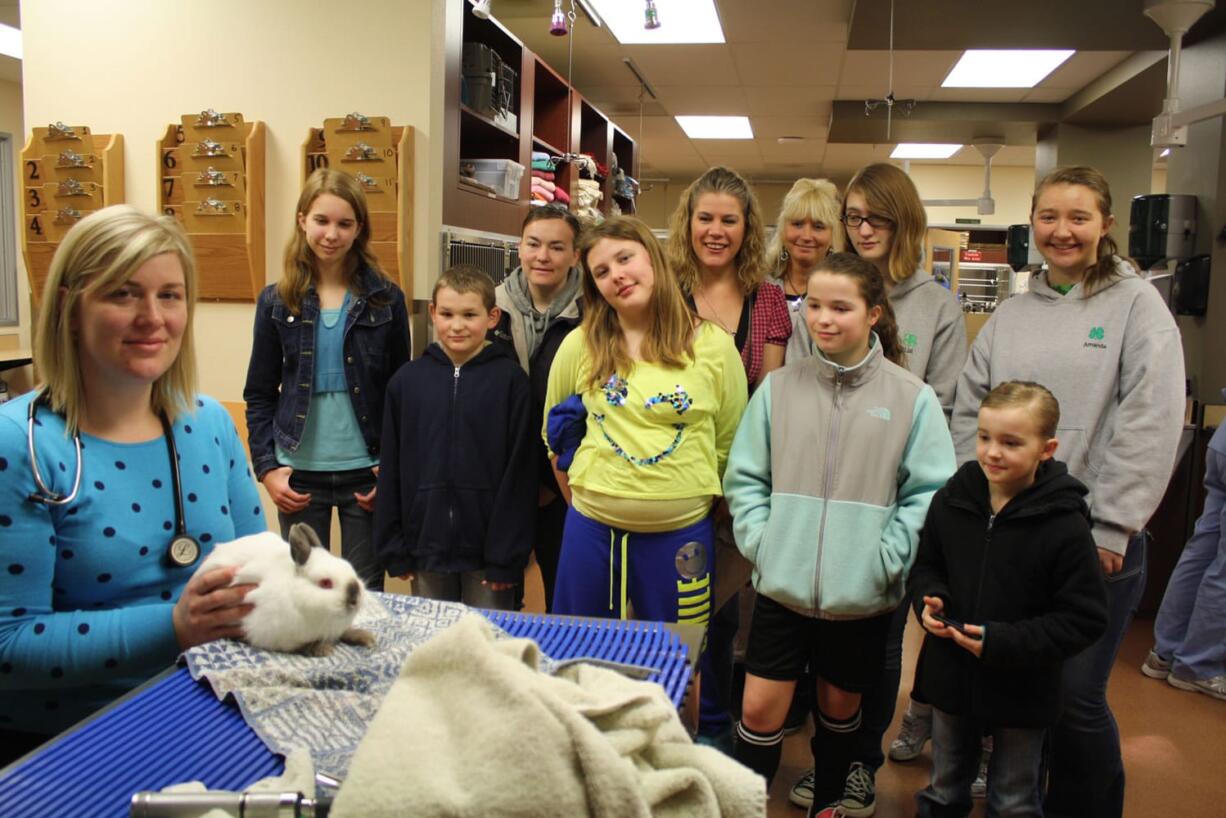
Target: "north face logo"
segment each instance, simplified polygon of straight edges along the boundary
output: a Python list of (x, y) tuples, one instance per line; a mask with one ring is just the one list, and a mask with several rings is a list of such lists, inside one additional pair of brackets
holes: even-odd
[(891, 415), (890, 410), (886, 407), (874, 407), (867, 410), (867, 414), (871, 417), (886, 421), (891, 420)]
[(1102, 341), (1105, 337), (1105, 331), (1103, 327), (1099, 326), (1091, 328), (1088, 338), (1092, 340)]

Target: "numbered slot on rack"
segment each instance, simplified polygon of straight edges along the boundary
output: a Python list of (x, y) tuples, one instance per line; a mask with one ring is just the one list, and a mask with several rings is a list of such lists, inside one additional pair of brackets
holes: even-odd
[(200, 297), (224, 300), (254, 300), (264, 283), (264, 123), (245, 120), (241, 113), (207, 110), (182, 116), (179, 123), (170, 125), (159, 145), (159, 209), (179, 220), (193, 243), (200, 268)]
[(365, 193), (370, 216), (371, 248), (385, 270), (400, 282), (406, 293), (412, 292), (408, 260), (411, 256), (411, 243), (412, 127), (392, 126), (389, 118), (352, 112), (342, 117), (326, 118), (321, 128), (311, 128), (303, 145), (303, 182), (315, 169), (328, 168), (346, 173), (356, 179)]
[(57, 122), (44, 127), (35, 127), (21, 154), (23, 191), (22, 202), (24, 229), (22, 236), (22, 249), (32, 294), (38, 300), (56, 248), (71, 228), (84, 217), (104, 207), (124, 200), (123, 173), (123, 137), (118, 134), (95, 134), (86, 126)]

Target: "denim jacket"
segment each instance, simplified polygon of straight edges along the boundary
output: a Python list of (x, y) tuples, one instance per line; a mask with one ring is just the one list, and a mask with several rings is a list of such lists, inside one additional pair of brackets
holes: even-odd
[[(244, 392), (250, 452), (257, 479), (280, 465), (275, 456), (275, 444), (291, 452), (298, 450), (304, 431), (312, 392), (316, 320), (320, 314), (319, 298), (312, 287), (302, 302), (299, 316), (291, 313), (280, 297), (274, 284), (264, 288), (257, 301), (252, 350)], [(386, 385), (394, 373), (410, 358), (407, 313), (403, 292), (396, 285), (368, 269), (359, 274), (359, 285), (346, 318), (343, 347), (346, 384), (355, 414), (370, 455), (378, 456)], [(370, 297), (379, 293), (387, 303), (380, 306), (371, 305)]]

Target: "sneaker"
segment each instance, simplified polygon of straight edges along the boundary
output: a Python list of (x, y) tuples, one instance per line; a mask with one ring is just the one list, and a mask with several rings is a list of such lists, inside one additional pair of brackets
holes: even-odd
[(1141, 672), (1148, 677), (1161, 680), (1166, 680), (1170, 674), (1171, 668), (1171, 663), (1163, 659), (1157, 654), (1155, 650), (1151, 649), (1140, 668)]
[(992, 750), (986, 747), (981, 750), (981, 756), (978, 771), (976, 777), (971, 785), (970, 791), (972, 799), (986, 799), (988, 771)]
[(888, 756), (891, 760), (901, 762), (911, 761), (920, 755), (924, 746), (931, 738), (932, 726), (931, 713), (924, 715), (917, 714), (908, 709), (903, 718), (899, 734), (890, 744)]
[(815, 769), (811, 767), (797, 781), (790, 790), (788, 797), (789, 802), (798, 807), (807, 809), (813, 804), (815, 780)]
[(873, 771), (860, 762), (853, 762), (846, 777), (844, 793), (839, 805), (845, 815), (849, 818), (868, 818), (875, 814), (875, 784)]
[(1165, 678), (1169, 685), (1184, 690), (1203, 693), (1220, 700), (1226, 700), (1226, 674), (1205, 679), (1183, 679), (1172, 673)]

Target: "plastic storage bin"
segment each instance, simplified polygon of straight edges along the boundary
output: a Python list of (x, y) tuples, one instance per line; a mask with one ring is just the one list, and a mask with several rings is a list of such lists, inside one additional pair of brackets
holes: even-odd
[(520, 196), (520, 189), (524, 171), (524, 166), (512, 160), (506, 159), (462, 159), (460, 163), (472, 165), (474, 169), (474, 179), (492, 187), (503, 197), (518, 200)]

